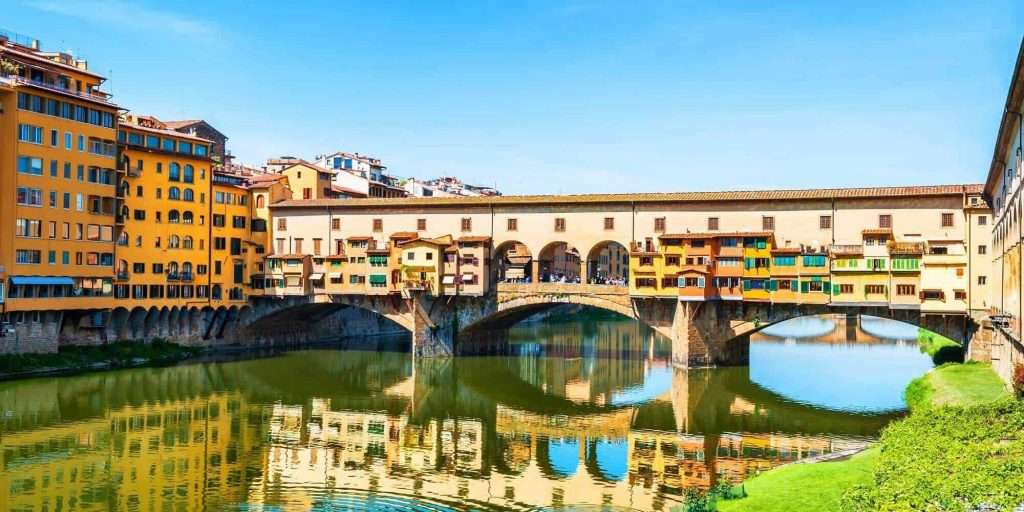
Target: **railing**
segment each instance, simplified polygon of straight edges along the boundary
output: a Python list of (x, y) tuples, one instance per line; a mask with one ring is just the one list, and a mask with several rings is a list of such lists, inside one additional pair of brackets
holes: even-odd
[(167, 281), (177, 281), (181, 278), (180, 277), (178, 273), (168, 273), (167, 276)]
[(403, 282), (403, 288), (407, 290), (419, 290), (430, 291), (432, 287), (431, 281), (421, 280), (410, 280), (408, 279)]
[(40, 81), (27, 79), (19, 76), (7, 76), (6, 78), (16, 84), (36, 86), (48, 89), (59, 93), (66, 94), (89, 100), (95, 101), (113, 106), (114, 104), (109, 99), (107, 94), (100, 91), (86, 92), (73, 90), (69, 88), (65, 88), (58, 85)]
[(194, 278), (192, 273), (188, 273), (184, 272), (180, 274), (180, 281), (187, 282), (191, 282)]
[(124, 271), (118, 271), (116, 274), (116, 279), (121, 281), (128, 280), (129, 278), (129, 274), (128, 272), (123, 270)]

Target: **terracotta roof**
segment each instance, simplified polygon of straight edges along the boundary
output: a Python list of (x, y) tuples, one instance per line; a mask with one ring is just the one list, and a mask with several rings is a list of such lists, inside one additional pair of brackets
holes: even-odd
[(770, 252), (773, 254), (801, 254), (803, 250), (799, 247), (779, 247), (773, 248)]
[(286, 178), (283, 175), (274, 173), (266, 173), (262, 174), (255, 174), (249, 178), (253, 183), (270, 182), (279, 181)]
[(448, 241), (436, 238), (421, 238), (417, 237), (412, 239), (398, 241), (397, 243), (399, 246), (408, 244), (416, 242), (422, 242), (438, 246), (447, 246), (451, 243)]
[(269, 258), (284, 259), (301, 259), (309, 257), (309, 255), (301, 254), (270, 254), (266, 256)]
[(487, 242), (491, 241), (491, 238), (487, 236), (462, 236), (456, 240), (457, 242), (476, 243)]
[(396, 232), (391, 234), (389, 238), (394, 239), (407, 239), (416, 238), (420, 235), (416, 232)]
[(277, 203), (273, 207), (284, 208), (338, 207), (355, 209), (378, 206), (386, 207), (479, 206), (529, 204), (570, 204), (688, 202), (759, 201), (857, 199), (871, 199), (889, 197), (919, 197), (957, 195), (981, 192), (982, 186), (978, 184), (965, 185), (942, 185), (862, 188), (745, 191), (612, 194), (549, 195), (497, 196), (421, 197), (388, 198), (296, 200)]
[(870, 228), (862, 230), (862, 235), (892, 235), (893, 232), (891, 228)]
[(344, 259), (348, 257), (343, 253), (340, 254), (335, 254), (329, 255), (324, 258), (328, 259)]
[(360, 241), (373, 239), (373, 237), (371, 236), (350, 236), (346, 238), (348, 239), (346, 240)]
[[(125, 119), (122, 119), (119, 123), (120, 127), (169, 136), (199, 142), (212, 143), (212, 141), (185, 133), (169, 129), (164, 129), (145, 127)], [(150, 116), (135, 116), (138, 117), (152, 117)], [(197, 155), (189, 155), (193, 157)], [(202, 159), (206, 157), (198, 157)]]
[(365, 198), (367, 195), (363, 192), (333, 184), (331, 186), (332, 191), (339, 192), (363, 198)]
[(719, 238), (748, 237), (773, 237), (775, 232), (769, 231), (750, 231), (720, 232), (696, 232), (676, 234), (663, 234), (658, 237), (660, 239), (696, 239)]

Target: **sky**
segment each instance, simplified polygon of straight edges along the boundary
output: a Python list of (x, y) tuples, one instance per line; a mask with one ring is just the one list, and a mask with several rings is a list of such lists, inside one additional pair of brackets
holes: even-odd
[(470, 183), (497, 186), (504, 194), (685, 191), (867, 186), (982, 182), (987, 172), (1011, 74), (1024, 31), (1024, 3), (1019, 0), (955, 1), (706, 2), (668, 1), (492, 1), (252, 2), (240, 1), (153, 2), (81, 0), (9, 0), (0, 27), (40, 39), (44, 49), (69, 50), (109, 77), (105, 87), (123, 108), (164, 119), (203, 118), (230, 137), (228, 145), (239, 161), (258, 165), (269, 157), (292, 155), (306, 158), (341, 150), (377, 156), (396, 175), (423, 179), (453, 174)]

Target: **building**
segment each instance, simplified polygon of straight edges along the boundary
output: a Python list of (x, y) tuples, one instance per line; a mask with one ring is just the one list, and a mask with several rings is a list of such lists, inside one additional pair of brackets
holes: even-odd
[(408, 195), (398, 179), (386, 173), (387, 167), (382, 164), (380, 159), (357, 153), (335, 152), (335, 153), (317, 156), (313, 163), (323, 168), (335, 171), (334, 179), (340, 193), (345, 194), (349, 197), (404, 197)]
[(118, 135), (120, 150), (117, 191), (118, 205), (116, 232), (117, 251), (115, 295), (119, 304), (131, 309), (135, 307), (179, 307), (207, 301), (210, 296), (210, 252), (212, 160), (209, 155), (210, 141), (172, 130), (153, 116), (124, 115), (120, 120)]
[(228, 137), (204, 120), (199, 119), (191, 120), (164, 121), (165, 126), (169, 129), (210, 141), (209, 156), (217, 166), (228, 166), (232, 164), (231, 160), (232, 158), (227, 149), (227, 143)]
[(98, 328), (105, 323), (105, 312), (113, 305), (115, 207), (116, 129), (119, 108), (101, 88), (106, 78), (90, 70), (85, 60), (66, 53), (42, 51), (39, 41), (9, 33), (0, 33), (0, 158), (5, 172), (0, 173), (0, 189), (9, 195), (0, 204), (0, 309), (17, 330), (18, 351), (56, 351), (60, 331), (66, 325), (81, 329), (83, 338), (100, 339)]
[(467, 184), (456, 177), (452, 176), (445, 176), (439, 178), (423, 181), (422, 186), (432, 191), (434, 195), (441, 197), (446, 196), (463, 196), (467, 197), (496, 196), (501, 196), (500, 192), (494, 187), (479, 186)]

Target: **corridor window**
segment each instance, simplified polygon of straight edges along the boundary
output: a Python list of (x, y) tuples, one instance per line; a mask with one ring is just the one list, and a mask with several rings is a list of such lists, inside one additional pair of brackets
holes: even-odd
[(987, 280), (986, 276), (982, 275), (980, 276), (978, 276), (977, 281), (978, 285), (985, 285), (987, 281)]
[(463, 232), (467, 232), (472, 230), (472, 219), (470, 218), (462, 218), (461, 221), (461, 229)]
[(607, 230), (613, 230), (614, 228), (614, 218), (612, 217), (608, 217), (604, 218), (604, 229)]
[(775, 229), (774, 216), (762, 216), (762, 229), (766, 231), (771, 231)]
[(427, 229), (427, 220), (424, 218), (421, 218), (417, 219), (417, 229), (418, 231), (422, 231)]
[(986, 245), (979, 245), (978, 248), (978, 253), (979, 255), (983, 255), (987, 253), (987, 249)]
[(557, 232), (564, 232), (565, 230), (566, 223), (564, 218), (556, 218), (554, 222), (554, 230)]
[(719, 217), (708, 217), (707, 227), (709, 231), (715, 231), (719, 230)]
[(978, 225), (981, 226), (987, 225), (987, 216), (985, 215), (981, 215), (979, 216), (978, 217)]
[(876, 294), (885, 294), (885, 285), (871, 284), (865, 286), (865, 293), (869, 295)]
[(832, 217), (829, 215), (824, 215), (819, 217), (819, 229), (831, 229), (832, 223)]
[(942, 213), (941, 220), (941, 227), (953, 227), (954, 223), (954, 217), (952, 213)]
[(277, 230), (280, 231), (286, 231), (287, 227), (287, 219), (285, 218), (279, 218), (277, 224)]
[(663, 217), (659, 217), (654, 219), (654, 231), (658, 233), (664, 233), (666, 229), (666, 219)]
[(383, 230), (383, 220), (379, 218), (377, 218), (372, 220), (372, 230), (375, 232), (382, 232)]
[(333, 218), (331, 221), (331, 229), (335, 231), (337, 231), (341, 229), (341, 219), (339, 218)]
[(517, 219), (515, 218), (508, 218), (507, 221), (507, 228), (506, 226), (507, 231), (517, 231)]
[(902, 296), (911, 296), (915, 295), (915, 285), (909, 284), (897, 284), (896, 289), (897, 295)]
[(852, 294), (853, 292), (853, 284), (840, 284), (838, 285), (839, 293), (842, 294)]

